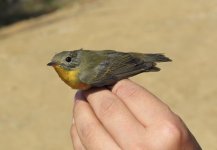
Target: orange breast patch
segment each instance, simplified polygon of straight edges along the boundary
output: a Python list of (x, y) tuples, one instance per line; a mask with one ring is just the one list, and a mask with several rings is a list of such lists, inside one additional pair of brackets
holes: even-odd
[(58, 74), (61, 79), (68, 85), (72, 88), (75, 89), (83, 89), (81, 90), (87, 89), (91, 86), (81, 82), (78, 77), (79, 73), (79, 69), (67, 70), (62, 67), (58, 65), (57, 65), (55, 66), (54, 67), (54, 68)]

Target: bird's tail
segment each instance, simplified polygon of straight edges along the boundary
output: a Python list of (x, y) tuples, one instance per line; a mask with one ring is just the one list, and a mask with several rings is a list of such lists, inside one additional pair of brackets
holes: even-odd
[(171, 59), (167, 57), (163, 54), (158, 53), (156, 54), (145, 54), (144, 57), (144, 61), (147, 62), (168, 62), (173, 61)]

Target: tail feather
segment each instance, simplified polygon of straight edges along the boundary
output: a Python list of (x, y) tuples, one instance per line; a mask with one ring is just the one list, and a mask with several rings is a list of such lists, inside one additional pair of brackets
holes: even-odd
[(171, 59), (167, 57), (163, 54), (157, 53), (159, 54), (145, 54), (144, 57), (144, 61), (147, 62), (168, 62), (173, 61)]
[(156, 67), (157, 64), (154, 62), (145, 62), (143, 66), (143, 71), (146, 72), (156, 72), (160, 71), (160, 68)]
[(146, 71), (149, 72), (156, 72), (160, 71), (160, 68), (156, 67), (153, 67), (148, 70)]

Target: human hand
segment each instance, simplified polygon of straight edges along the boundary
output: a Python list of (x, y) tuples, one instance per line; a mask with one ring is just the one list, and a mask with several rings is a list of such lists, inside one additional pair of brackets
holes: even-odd
[(121, 149), (128, 150), (201, 150), (199, 144), (179, 117), (171, 111), (169, 107), (160, 100), (145, 89), (129, 80), (122, 80), (115, 84), (111, 91), (107, 89), (103, 88), (77, 92), (75, 99), (74, 110), (73, 115), (75, 124), (72, 125), (71, 132), (72, 139), (75, 150), (117, 150)]

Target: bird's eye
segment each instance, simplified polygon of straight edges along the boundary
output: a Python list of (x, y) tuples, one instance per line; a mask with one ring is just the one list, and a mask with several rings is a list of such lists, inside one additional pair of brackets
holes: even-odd
[(66, 57), (65, 60), (67, 62), (71, 62), (72, 58), (70, 57)]

